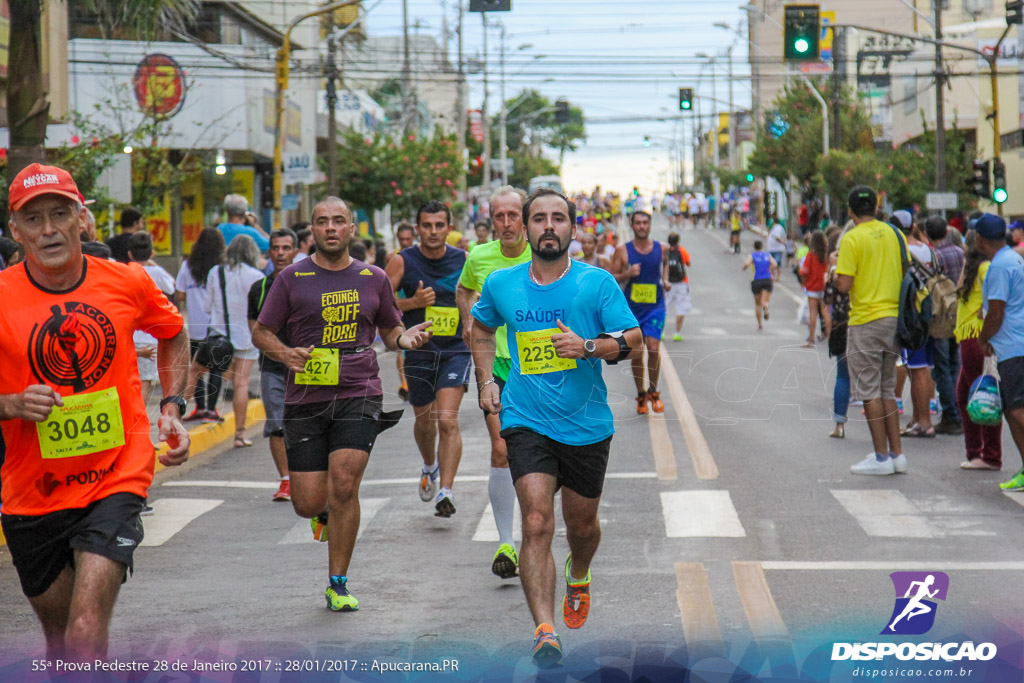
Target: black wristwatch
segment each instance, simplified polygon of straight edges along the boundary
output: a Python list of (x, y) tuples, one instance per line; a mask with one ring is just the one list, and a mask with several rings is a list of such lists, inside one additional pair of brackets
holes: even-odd
[(186, 411), (187, 403), (183, 397), (179, 395), (172, 395), (163, 398), (158, 405), (161, 411), (167, 404), (174, 404), (178, 408), (180, 417), (185, 417)]
[(628, 345), (623, 334), (620, 330), (619, 332), (607, 333), (602, 333), (598, 335), (598, 338), (609, 338), (616, 339), (619, 345), (619, 355), (613, 360), (606, 360), (607, 365), (615, 365), (629, 356), (631, 349)]

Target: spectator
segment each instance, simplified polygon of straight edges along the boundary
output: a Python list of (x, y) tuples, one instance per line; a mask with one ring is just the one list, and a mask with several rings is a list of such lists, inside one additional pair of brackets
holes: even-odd
[(959, 282), (957, 316), (956, 340), (959, 344), (961, 363), (956, 388), (956, 399), (965, 439), (966, 459), (959, 465), (963, 470), (1001, 470), (1001, 439), (1002, 425), (992, 426), (977, 425), (969, 419), (965, 419), (970, 388), (974, 381), (983, 374), (985, 357), (977, 338), (983, 326), (982, 302), (983, 296), (983, 285), (991, 263), (977, 247), (975, 231), (970, 231), (967, 238), (968, 248)]
[[(223, 332), (231, 342), (233, 349), (233, 357), (227, 373), (233, 387), (233, 405), (236, 430), (233, 446), (240, 448), (251, 446), (253, 442), (244, 436), (251, 370), (259, 354), (252, 342), (250, 329), (247, 323), (248, 305), (248, 294), (253, 284), (263, 279), (263, 274), (257, 267), (261, 255), (255, 241), (249, 235), (239, 234), (233, 239), (226, 252), (226, 264), (215, 266), (208, 275), (205, 308), (211, 319), (211, 328)], [(219, 271), (223, 271), (227, 306), (225, 312)]]
[(1016, 220), (1009, 225), (1008, 232), (1008, 244), (1019, 254), (1024, 255), (1024, 221)]
[(829, 255), (830, 267), (822, 302), (831, 308), (832, 324), (829, 337), (829, 354), (836, 359), (836, 378), (833, 399), (833, 407), (835, 427), (829, 437), (834, 438), (845, 438), (845, 425), (848, 420), (848, 412), (850, 401), (850, 382), (849, 369), (846, 357), (847, 343), (847, 331), (850, 308), (849, 295), (840, 292), (837, 286), (836, 266), (838, 255), (838, 245), (842, 230), (836, 226), (826, 231), (827, 244), (826, 249)]
[(225, 244), (231, 245), (236, 235), (245, 234), (252, 238), (258, 248), (258, 254), (265, 253), (269, 248), (269, 239), (267, 234), (258, 224), (257, 216), (249, 211), (248, 201), (245, 197), (235, 194), (228, 194), (223, 201), (223, 205), (226, 216), (226, 222), (220, 224), (216, 227), (223, 233)]
[(787, 232), (783, 222), (777, 219), (773, 219), (771, 228), (767, 238), (767, 251), (780, 267), (780, 269), (783, 265), (783, 258), (786, 253)]
[(220, 370), (209, 370), (195, 360), (201, 341), (206, 339), (211, 319), (205, 309), (208, 275), (213, 267), (223, 262), (225, 249), (223, 234), (215, 227), (202, 230), (192, 248), (189, 258), (183, 262), (177, 274), (174, 299), (179, 308), (185, 305), (192, 360), (190, 368), (189, 382), (185, 395), (186, 400), (195, 397), (195, 409), (183, 420), (188, 421), (221, 422), (220, 417), (216, 409), (222, 384), (222, 374)]
[(900, 440), (899, 417), (894, 396), (896, 379), (895, 363), (899, 353), (896, 332), (902, 274), (902, 234), (874, 218), (877, 207), (877, 196), (871, 188), (859, 185), (851, 191), (848, 198), (849, 214), (855, 225), (842, 237), (837, 264), (837, 290), (850, 295), (851, 309), (847, 335), (847, 357), (853, 398), (862, 400), (874, 450), (861, 462), (851, 467), (852, 474), (885, 475), (906, 471), (908, 466)]
[(829, 267), (827, 251), (827, 240), (824, 233), (818, 229), (809, 234), (809, 250), (800, 271), (802, 281), (808, 301), (809, 311), (809, 337), (803, 348), (815, 348), (815, 330), (818, 316), (821, 316), (824, 326), (823, 340), (828, 338), (831, 330), (831, 320), (828, 306), (824, 305), (823, 298), (826, 277)]
[(297, 249), (293, 263), (309, 257), (311, 247), (314, 245), (314, 241), (310, 222), (300, 222), (293, 225), (291, 229), (296, 234), (298, 242)]
[[(958, 344), (955, 338), (933, 340), (934, 352), (934, 364), (932, 375), (939, 397), (942, 413), (941, 419), (935, 427), (936, 434), (963, 434), (962, 418), (957, 405), (955, 383), (959, 375), (960, 355)], [(954, 245), (949, 238), (951, 233), (957, 233), (949, 230), (946, 221), (940, 216), (931, 216), (925, 223), (925, 231), (928, 239), (932, 246), (939, 272), (954, 283), (959, 283), (964, 266), (965, 259), (964, 250)]]
[[(1003, 413), (1020, 456), (1024, 462), (1024, 258), (1006, 245), (1006, 223), (1002, 218), (991, 214), (984, 214), (976, 224), (978, 250), (991, 261), (983, 287), (983, 307), (986, 311), (982, 328), (979, 334), (979, 344), (986, 355), (995, 355), (998, 362)], [(1012, 479), (999, 485), (1003, 491), (1024, 491), (1024, 467)]]
[[(137, 263), (143, 267), (160, 290), (171, 300), (175, 289), (175, 280), (164, 268), (151, 262), (153, 254), (153, 237), (147, 232), (137, 232), (130, 235), (128, 242), (128, 254), (131, 262)], [(141, 381), (141, 393), (144, 404), (148, 402), (154, 381), (158, 381), (157, 355), (157, 339), (146, 332), (135, 330), (133, 339), (137, 355), (139, 376)]]
[(110, 238), (105, 242), (110, 249), (112, 258), (117, 261), (123, 263), (129, 263), (128, 242), (132, 234), (144, 229), (145, 220), (143, 214), (133, 207), (128, 206), (122, 210), (120, 221), (121, 233)]

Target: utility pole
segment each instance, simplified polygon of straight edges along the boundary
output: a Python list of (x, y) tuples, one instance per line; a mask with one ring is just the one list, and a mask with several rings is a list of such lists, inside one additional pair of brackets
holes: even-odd
[(501, 24), (501, 35), (500, 72), (501, 76), (500, 87), (500, 99), (501, 103), (500, 116), (500, 132), (499, 151), (501, 166), (501, 173), (502, 185), (508, 185), (507, 132), (507, 114), (505, 90), (505, 65), (506, 31), (504, 23)]
[(486, 188), (490, 188), (491, 160), (491, 144), (488, 108), (488, 76), (487, 57), (488, 53), (487, 44), (487, 26), (486, 12), (481, 12), (481, 16), (483, 32), (483, 76), (484, 92), (482, 108), (482, 121), (484, 138), (483, 145), (483, 171), (482, 186)]
[(713, 138), (712, 147), (713, 151), (712, 170), (712, 190), (715, 202), (715, 208), (713, 214), (713, 228), (718, 228), (721, 205), (721, 183), (719, 173), (720, 160), (719, 139), (720, 124), (718, 110), (718, 105), (716, 83), (716, 61), (713, 57), (711, 61), (712, 69), (712, 118), (711, 133)]
[(734, 100), (733, 66), (732, 55), (733, 45), (730, 45), (727, 51), (728, 63), (729, 97), (729, 118), (728, 122), (729, 156), (728, 155), (730, 171), (736, 171), (738, 164), (738, 153), (736, 141), (736, 122)]
[(942, 55), (942, 0), (933, 0), (934, 11), (935, 53), (936, 115), (935, 129), (936, 151), (935, 167), (936, 179), (935, 183), (936, 191), (943, 192), (946, 188), (946, 154), (944, 112), (944, 79)]
[(328, 41), (327, 59), (325, 65), (327, 108), (328, 106), (328, 170), (327, 193), (329, 196), (338, 194), (337, 175), (337, 132), (336, 109), (337, 103), (336, 80), (337, 73), (336, 68), (335, 54), (337, 42), (335, 35), (334, 13), (328, 15), (327, 33)]
[(411, 69), (410, 58), (408, 10), (408, 0), (402, 0), (403, 16), (403, 57), (402, 80), (402, 127), (403, 133), (408, 134), (412, 123), (411, 106), (411, 92), (410, 73)]
[(458, 162), (462, 170), (459, 176), (459, 190), (463, 202), (467, 200), (466, 192), (465, 153), (466, 149), (465, 143), (467, 123), (466, 117), (465, 78), (463, 46), (463, 40), (464, 0), (457, 0), (458, 6), (458, 89), (456, 100), (458, 109), (456, 113), (457, 119), (457, 146)]
[[(759, 60), (752, 52), (748, 52), (748, 60), (751, 64), (752, 94), (752, 102), (754, 130), (758, 130), (763, 124), (761, 105), (761, 96), (760, 67)], [(748, 7), (747, 16), (750, 48), (758, 48), (758, 21), (755, 15), (756, 5), (751, 3)]]

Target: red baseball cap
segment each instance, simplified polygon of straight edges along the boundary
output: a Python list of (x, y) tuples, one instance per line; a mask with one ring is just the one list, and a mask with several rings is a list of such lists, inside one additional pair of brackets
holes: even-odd
[(82, 196), (70, 174), (66, 170), (53, 166), (47, 166), (37, 163), (33, 163), (19, 172), (9, 186), (9, 205), (11, 211), (17, 211), (29, 201), (41, 195), (48, 194), (54, 194), (80, 201)]

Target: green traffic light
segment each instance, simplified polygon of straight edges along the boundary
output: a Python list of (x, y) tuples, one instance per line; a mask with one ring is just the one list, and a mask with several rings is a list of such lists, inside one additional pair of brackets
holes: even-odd
[(691, 103), (688, 101), (683, 101), (680, 106), (682, 110), (687, 110), (691, 109)]
[(794, 48), (797, 53), (802, 54), (807, 53), (810, 48), (810, 42), (805, 38), (798, 38), (794, 43)]
[(746, 176), (746, 181), (749, 183), (754, 181), (754, 175), (750, 173), (749, 172)]
[(993, 193), (993, 199), (996, 203), (1001, 204), (1006, 202), (1008, 198), (1008, 192), (1003, 188), (996, 188)]

